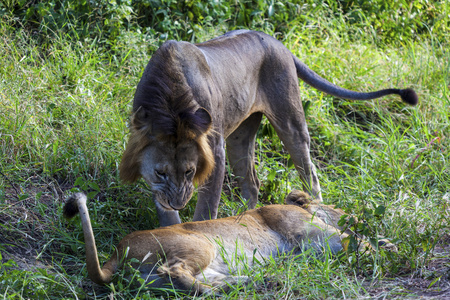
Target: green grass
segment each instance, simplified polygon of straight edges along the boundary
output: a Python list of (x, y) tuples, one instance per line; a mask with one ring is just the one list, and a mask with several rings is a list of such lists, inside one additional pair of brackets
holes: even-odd
[[(365, 220), (365, 225), (359, 229), (370, 237), (385, 236), (398, 245), (398, 254), (379, 252), (342, 258), (326, 256), (324, 260), (305, 255), (295, 260), (288, 258), (269, 261), (246, 272), (251, 277), (248, 286), (237, 286), (223, 298), (236, 299), (259, 298), (263, 299), (290, 298), (324, 299), (329, 298), (414, 297), (419, 291), (407, 288), (401, 279), (424, 282), (423, 291), (434, 292), (448, 284), (450, 192), (450, 95), (448, 90), (450, 57), (445, 45), (439, 45), (432, 35), (420, 43), (405, 43), (401, 48), (378, 47), (369, 40), (351, 41), (335, 31), (347, 28), (337, 18), (326, 25), (328, 38), (318, 39), (320, 31), (300, 26), (286, 34), (283, 41), (290, 50), (320, 74), (338, 85), (362, 91), (392, 87), (413, 87), (419, 94), (420, 104), (415, 108), (405, 106), (395, 97), (369, 102), (351, 102), (330, 97), (300, 83), (304, 104), (309, 103), (307, 114), (312, 143), (312, 156), (318, 168), (324, 199)], [(129, 283), (121, 275), (110, 287), (98, 287), (88, 280), (84, 260), (84, 242), (79, 222), (68, 222), (62, 218), (61, 210), (64, 198), (77, 189), (87, 192), (90, 198), (89, 206), (101, 262), (106, 260), (121, 237), (134, 230), (158, 227), (150, 192), (143, 182), (131, 186), (122, 184), (118, 177), (118, 164), (127, 140), (127, 122), (135, 87), (152, 51), (160, 41), (153, 36), (126, 32), (110, 50), (93, 40), (76, 40), (57, 32), (50, 43), (41, 44), (29, 31), (3, 24), (0, 28), (0, 97), (2, 106), (0, 115), (0, 298), (15, 299), (108, 298), (111, 294), (117, 299), (162, 297), (166, 294), (129, 287)], [(300, 182), (287, 154), (270, 126), (265, 123), (261, 128), (256, 146), (259, 177), (262, 183), (260, 194), (261, 204), (280, 203), (291, 189), (300, 187)], [(219, 216), (235, 215), (244, 209), (231, 174), (225, 181)], [(224, 29), (205, 28), (195, 38), (205, 40), (221, 33)], [(183, 221), (192, 219), (196, 196), (182, 213)]]

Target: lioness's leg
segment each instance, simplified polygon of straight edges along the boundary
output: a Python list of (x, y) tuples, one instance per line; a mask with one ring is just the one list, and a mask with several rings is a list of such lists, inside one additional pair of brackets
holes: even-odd
[(257, 131), (262, 117), (262, 113), (255, 113), (245, 120), (227, 139), (227, 154), (230, 164), (235, 175), (241, 190), (242, 197), (248, 201), (248, 208), (251, 209), (255, 208), (260, 184), (256, 172), (254, 164), (255, 148), (255, 140)]
[(194, 215), (193, 221), (213, 219), (217, 219), (217, 212), (224, 178), (225, 166), (225, 157), (224, 140), (222, 136), (218, 136), (213, 142), (212, 148), (214, 153), (215, 163), (215, 167), (212, 174), (205, 184), (199, 187), (198, 198)]
[[(192, 266), (189, 266), (189, 263), (185, 260), (177, 258), (173, 258), (157, 269), (158, 275), (165, 279), (172, 284), (174, 288), (180, 290), (189, 292), (191, 294), (200, 294), (207, 293), (211, 291), (211, 287), (204, 284), (200, 281), (195, 278), (192, 273)], [(197, 268), (195, 265), (194, 267), (196, 270)]]
[(158, 275), (167, 282), (172, 284), (174, 288), (189, 292), (192, 294), (211, 292), (210, 278), (201, 276), (205, 270), (211, 269), (213, 263), (216, 256), (216, 249), (212, 242), (204, 236), (200, 235), (194, 235), (186, 234), (182, 230), (180, 234), (175, 233), (159, 240), (161, 244), (162, 250), (161, 256), (166, 256), (166, 261), (157, 270)]

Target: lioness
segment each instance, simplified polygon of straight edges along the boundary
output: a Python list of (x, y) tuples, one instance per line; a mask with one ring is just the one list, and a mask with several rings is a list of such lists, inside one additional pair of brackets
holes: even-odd
[(64, 215), (70, 218), (80, 213), (84, 235), (86, 252), (86, 264), (89, 277), (96, 283), (103, 284), (111, 282), (113, 275), (126, 260), (136, 259), (130, 264), (139, 270), (142, 277), (152, 287), (168, 287), (170, 283), (174, 288), (195, 294), (209, 292), (213, 290), (227, 291), (227, 282), (231, 284), (246, 280), (246, 278), (232, 275), (241, 265), (229, 263), (240, 257), (251, 266), (254, 259), (260, 262), (270, 256), (276, 256), (286, 253), (298, 254), (309, 248), (319, 251), (329, 247), (332, 253), (340, 251), (346, 243), (342, 241), (349, 233), (339, 233), (343, 229), (337, 225), (344, 212), (331, 205), (325, 205), (315, 202), (310, 202), (306, 193), (293, 190), (286, 199), (287, 205), (270, 205), (248, 211), (239, 216), (179, 224), (152, 230), (137, 231), (127, 235), (121, 240), (110, 259), (100, 268), (94, 237), (86, 204), (86, 196), (81, 193), (73, 194), (64, 207)]
[(228, 158), (241, 190), (242, 197), (248, 201), (248, 208), (255, 208), (260, 183), (254, 167), (254, 146), (256, 134), (263, 114), (270, 121), (290, 155), (302, 180), (304, 189), (320, 202), (321, 194), (318, 179), (310, 157), (310, 139), (300, 97), (298, 78), (317, 89), (337, 97), (359, 100), (372, 99), (391, 94), (398, 94), (407, 103), (414, 105), (419, 101), (413, 89), (388, 89), (367, 93), (354, 92), (337, 86), (320, 77), (297, 58), (280, 42), (265, 33), (243, 30), (238, 30), (196, 45), (186, 42), (166, 41), (153, 55), (144, 72), (135, 92), (129, 140), (120, 165), (121, 180), (134, 183), (141, 175), (152, 189), (161, 226), (181, 223), (177, 210), (183, 209), (192, 196), (194, 183), (201, 184), (193, 220), (216, 219), (225, 169), (225, 138)]

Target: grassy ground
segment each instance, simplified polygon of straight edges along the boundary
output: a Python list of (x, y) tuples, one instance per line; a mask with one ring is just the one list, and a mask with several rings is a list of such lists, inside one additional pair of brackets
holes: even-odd
[[(417, 107), (407, 107), (394, 97), (368, 102), (351, 102), (330, 97), (300, 83), (312, 141), (312, 155), (317, 166), (325, 202), (335, 204), (367, 221), (360, 229), (370, 237), (385, 236), (397, 244), (399, 254), (378, 252), (361, 255), (351, 254), (343, 258), (329, 257), (319, 260), (307, 255), (296, 259), (273, 260), (246, 271), (252, 280), (248, 286), (236, 286), (225, 298), (235, 299), (260, 298), (405, 298), (450, 297), (449, 219), (450, 211), (450, 168), (449, 135), (450, 131), (449, 54), (445, 45), (438, 44), (432, 37), (421, 43), (406, 43), (400, 48), (379, 48), (367, 40), (355, 41), (330, 33), (328, 38), (319, 40), (311, 28), (296, 28), (282, 40), (289, 49), (316, 71), (338, 85), (362, 91), (392, 87), (414, 87), (421, 100)], [(120, 273), (115, 284), (108, 287), (95, 286), (88, 280), (84, 262), (84, 246), (81, 228), (77, 221), (68, 222), (61, 217), (62, 202), (70, 193), (80, 190), (89, 193), (89, 206), (101, 262), (105, 261), (120, 238), (134, 230), (158, 227), (150, 192), (142, 182), (132, 186), (123, 185), (119, 180), (117, 168), (127, 140), (127, 120), (135, 87), (150, 56), (148, 50), (154, 49), (159, 41), (151, 36), (126, 33), (111, 52), (92, 40), (78, 41), (56, 33), (51, 46), (43, 46), (28, 31), (2, 26), (0, 34), (0, 97), (2, 106), (0, 112), (0, 297), (11, 299), (33, 298), (50, 299), (106, 298), (165, 297), (166, 293), (130, 288)], [(262, 204), (280, 203), (291, 189), (300, 187), (300, 183), (285, 151), (269, 125), (263, 124), (256, 144), (258, 171), (262, 184), (260, 196)], [(225, 180), (220, 216), (234, 215), (243, 209), (231, 174)], [(192, 218), (196, 196), (182, 213), (184, 222)], [(221, 30), (212, 30), (197, 36), (200, 41), (219, 34)]]

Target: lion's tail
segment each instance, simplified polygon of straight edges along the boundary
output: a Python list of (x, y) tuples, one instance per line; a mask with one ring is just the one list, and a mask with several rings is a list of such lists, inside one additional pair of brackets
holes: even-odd
[(403, 101), (411, 105), (416, 105), (418, 102), (418, 97), (414, 90), (409, 88), (407, 89), (386, 89), (367, 93), (357, 92), (342, 88), (326, 80), (313, 71), (305, 64), (293, 55), (298, 77), (306, 83), (319, 90), (333, 96), (351, 100), (368, 100), (378, 98), (386, 95), (393, 94), (400, 95)]
[(102, 268), (100, 268), (94, 236), (86, 203), (87, 199), (85, 194), (81, 193), (76, 193), (68, 199), (63, 209), (63, 215), (67, 218), (72, 218), (79, 212), (81, 220), (84, 235), (86, 254), (86, 262), (88, 274), (92, 281), (98, 284), (105, 284), (111, 282), (113, 274), (117, 271), (117, 262), (111, 260)]

